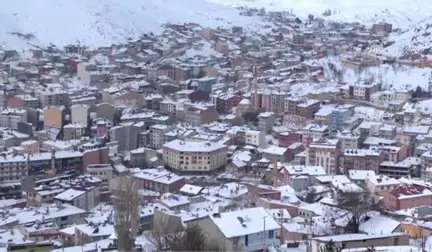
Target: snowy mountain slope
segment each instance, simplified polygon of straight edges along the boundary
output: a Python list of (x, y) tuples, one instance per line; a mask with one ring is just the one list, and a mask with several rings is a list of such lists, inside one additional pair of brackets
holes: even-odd
[(421, 52), (426, 49), (429, 49), (429, 54), (432, 54), (432, 17), (431, 17), (409, 27), (408, 29), (404, 30), (400, 33), (393, 34), (390, 39), (396, 42), (385, 50), (392, 55), (403, 55), (407, 52), (412, 51), (417, 52)]
[(233, 25), (240, 25), (259, 32), (262, 21), (255, 17), (240, 16), (238, 10), (234, 8), (201, 0), (160, 0), (156, 1), (146, 0), (56, 0), (18, 0), (16, 1), (9, 1), (0, 8), (0, 45), (7, 45), (15, 47), (24, 47), (28, 46), (25, 40), (10, 33), (17, 32), (24, 34), (31, 34), (35, 37), (28, 42), (32, 44), (46, 45), (51, 43), (60, 46), (79, 41), (83, 44), (98, 46), (124, 41), (128, 38), (134, 38), (151, 31), (157, 33), (162, 25), (167, 22), (176, 23), (192, 22), (211, 27)]
[(410, 25), (420, 21), (432, 15), (432, 3), (428, 0), (394, 0), (390, 1), (378, 0), (206, 0), (211, 2), (231, 6), (245, 6), (259, 8), (263, 7), (267, 10), (284, 10), (288, 11), (292, 10), (294, 14), (305, 16), (310, 13), (319, 16), (327, 9), (334, 10), (338, 13), (328, 18), (341, 21), (357, 21), (365, 23), (371, 23), (381, 21), (386, 21), (392, 23), (395, 27), (406, 28)]

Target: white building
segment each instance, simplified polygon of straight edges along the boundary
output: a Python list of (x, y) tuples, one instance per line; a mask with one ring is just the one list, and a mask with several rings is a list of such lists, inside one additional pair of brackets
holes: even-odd
[(279, 245), (279, 239), (276, 239), (276, 233), (280, 230), (280, 226), (273, 217), (263, 207), (257, 207), (255, 208), (251, 208), (229, 212), (219, 213), (213, 213), (210, 217), (203, 220), (200, 224), (206, 234), (214, 239), (219, 244), (223, 244), (226, 251), (238, 251), (240, 247), (244, 251), (255, 251), (267, 249), (268, 246)]
[(245, 144), (248, 145), (264, 148), (262, 147), (265, 147), (265, 133), (264, 131), (248, 130), (245, 134)]
[(88, 124), (89, 114), (89, 106), (84, 104), (79, 104), (75, 105), (72, 105), (70, 109), (71, 109), (71, 122), (75, 124), (79, 124), (86, 125)]
[(227, 146), (217, 142), (186, 141), (178, 140), (174, 140), (163, 145), (163, 159), (168, 166), (174, 169), (184, 171), (209, 172), (222, 167), (227, 164)]
[(23, 109), (7, 108), (0, 113), (0, 126), (9, 128), (14, 129), (18, 129), (18, 123), (21, 122), (27, 122), (27, 111)]

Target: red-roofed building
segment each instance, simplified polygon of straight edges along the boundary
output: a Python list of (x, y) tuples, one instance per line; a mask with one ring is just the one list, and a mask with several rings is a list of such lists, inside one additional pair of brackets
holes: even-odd
[(399, 187), (395, 189), (388, 192), (384, 192), (378, 193), (384, 197), (384, 204), (387, 209), (392, 210), (398, 210), (411, 208), (421, 206), (432, 206), (432, 191), (424, 187), (415, 185), (410, 185), (412, 186)]

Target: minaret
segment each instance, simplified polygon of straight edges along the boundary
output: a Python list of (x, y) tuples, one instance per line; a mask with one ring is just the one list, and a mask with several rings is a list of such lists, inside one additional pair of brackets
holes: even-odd
[(51, 154), (52, 152), (51, 159), (51, 171), (52, 173), (56, 173), (56, 169), (55, 164), (56, 163), (55, 160), (56, 162), (55, 155), (55, 151), (56, 153), (55, 149), (52, 149)]

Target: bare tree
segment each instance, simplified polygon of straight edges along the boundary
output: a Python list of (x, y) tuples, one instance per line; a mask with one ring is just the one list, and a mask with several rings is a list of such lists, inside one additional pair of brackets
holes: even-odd
[(199, 225), (190, 225), (180, 230), (178, 223), (176, 223), (176, 219), (163, 218), (155, 212), (156, 219), (154, 222), (154, 226), (149, 239), (158, 251), (224, 251), (223, 247), (212, 240), (205, 233)]
[(343, 209), (349, 211), (352, 215), (348, 222), (348, 224), (346, 227), (346, 232), (351, 233), (359, 233), (359, 228), (361, 220), (369, 211), (377, 211), (382, 212), (383, 208), (381, 200), (376, 196), (365, 191), (359, 192), (343, 192), (339, 191), (337, 195), (337, 201), (339, 206)]
[(138, 191), (138, 185), (133, 179), (129, 177), (123, 176), (124, 177), (119, 177), (117, 186), (113, 193), (114, 207), (115, 211), (114, 214), (114, 218), (115, 230), (117, 235), (118, 241), (118, 247), (119, 251), (131, 251), (134, 247), (134, 242), (138, 232), (139, 226), (139, 213), (140, 199)]

